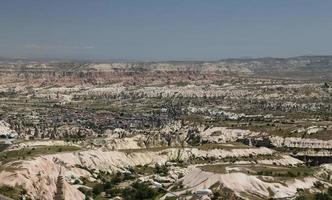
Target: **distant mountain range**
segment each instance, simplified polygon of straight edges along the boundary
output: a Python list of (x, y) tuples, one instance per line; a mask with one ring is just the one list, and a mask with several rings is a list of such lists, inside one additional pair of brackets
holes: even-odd
[(141, 72), (152, 71), (193, 71), (201, 73), (236, 73), (244, 75), (265, 76), (283, 78), (293, 78), (327, 80), (332, 80), (332, 56), (298, 56), (300, 57), (278, 58), (272, 58), (268, 57), (264, 58), (240, 58), (224, 59), (216, 61), (143, 61), (139, 61), (99, 60), (95, 61), (73, 60), (61, 60), (39, 59), (11, 58), (0, 58), (0, 71), (4, 73), (13, 72), (15, 71), (24, 72), (70, 72), (76, 73), (82, 71), (114, 72), (115, 71)]

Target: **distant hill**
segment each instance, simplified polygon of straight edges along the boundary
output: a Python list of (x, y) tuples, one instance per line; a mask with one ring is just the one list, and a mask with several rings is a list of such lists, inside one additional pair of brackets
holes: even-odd
[(246, 75), (263, 76), (283, 78), (306, 79), (311, 79), (332, 80), (332, 56), (298, 56), (300, 57), (280, 58), (240, 58), (226, 59), (215, 61), (162, 61), (158, 62), (124, 61), (74, 61), (54, 60), (10, 58), (0, 58), (0, 72), (7, 73), (11, 72), (28, 73), (44, 73), (70, 72), (75, 73), (90, 71), (88, 72), (114, 72), (114, 71), (142, 73), (149, 71), (175, 71), (180, 72), (193, 71), (196, 73), (228, 73)]

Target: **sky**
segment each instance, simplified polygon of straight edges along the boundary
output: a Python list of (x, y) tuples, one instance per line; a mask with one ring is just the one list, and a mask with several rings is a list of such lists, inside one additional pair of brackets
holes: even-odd
[(0, 57), (45, 58), (72, 59), (119, 59), (142, 60), (214, 60), (226, 58), (257, 57), (287, 57), (303, 55), (332, 55), (332, 1), (328, 0), (48, 0), (0, 0)]

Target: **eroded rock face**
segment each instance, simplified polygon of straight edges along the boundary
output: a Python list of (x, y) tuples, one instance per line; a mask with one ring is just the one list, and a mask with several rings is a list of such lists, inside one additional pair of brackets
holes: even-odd
[(16, 131), (11, 129), (10, 126), (10, 124), (2, 120), (0, 120), (0, 137), (2, 137), (6, 138), (6, 137), (10, 138), (14, 138), (18, 137), (18, 135)]
[(318, 179), (311, 177), (307, 177), (303, 179), (296, 179), (286, 182), (285, 185), (277, 182), (266, 182), (261, 180), (255, 176), (249, 175), (241, 173), (218, 174), (210, 172), (206, 172), (196, 168), (188, 174), (181, 180), (184, 186), (189, 188), (194, 192), (202, 189), (211, 187), (211, 186), (216, 184), (220, 184), (230, 189), (235, 192), (235, 194), (241, 197), (245, 194), (255, 194), (261, 197), (269, 198), (272, 194), (273, 198), (282, 198), (293, 197), (296, 193), (298, 188), (307, 189), (313, 187), (314, 182)]
[(113, 131), (105, 131), (108, 137), (104, 139), (94, 140), (98, 143), (110, 149), (131, 149), (155, 147), (160, 147), (164, 146), (175, 147), (202, 144), (208, 143), (219, 144), (224, 144), (230, 142), (234, 142), (240, 139), (243, 139), (249, 137), (254, 137), (260, 135), (264, 135), (264, 133), (256, 132), (248, 130), (238, 129), (223, 127), (215, 127), (199, 126), (191, 124), (183, 124), (179, 121), (175, 121), (175, 122), (165, 125), (161, 130), (157, 131), (155, 130), (131, 132), (131, 133), (122, 129), (116, 129)]
[(205, 130), (201, 133), (202, 137), (202, 140), (206, 143), (222, 143), (233, 142), (239, 139), (243, 139), (243, 138), (251, 136), (252, 137), (260, 134), (260, 133), (247, 130), (237, 129), (232, 129), (224, 127), (212, 127), (214, 128), (209, 128)]
[(307, 148), (311, 149), (315, 148), (322, 149), (331, 149), (332, 147), (332, 140), (328, 140), (310, 139), (306, 138), (290, 137), (284, 138), (277, 136), (273, 136), (275, 137), (270, 137), (270, 139), (273, 145), (277, 147), (288, 147), (303, 148)]
[(36, 198), (48, 199), (52, 199), (56, 190), (56, 183), (61, 169), (64, 176), (64, 191), (65, 199), (83, 199), (84, 195), (72, 185), (66, 182), (73, 177), (92, 177), (90, 170), (98, 170), (109, 171), (124, 170), (127, 166), (132, 166), (158, 163), (162, 164), (170, 160), (179, 158), (185, 160), (193, 158), (212, 158), (239, 157), (253, 155), (269, 155), (274, 154), (272, 150), (265, 148), (244, 149), (222, 150), (217, 149), (209, 151), (205, 151), (192, 148), (188, 148), (180, 149), (174, 148), (155, 152), (149, 151), (128, 153), (116, 151), (109, 151), (105, 152), (100, 150), (94, 150), (72, 153), (66, 153), (51, 155), (40, 156), (30, 160), (25, 160), (6, 164), (4, 167), (12, 170), (5, 170), (0, 172), (0, 184), (11, 185), (9, 186), (21, 185), (28, 191), (30, 195)]

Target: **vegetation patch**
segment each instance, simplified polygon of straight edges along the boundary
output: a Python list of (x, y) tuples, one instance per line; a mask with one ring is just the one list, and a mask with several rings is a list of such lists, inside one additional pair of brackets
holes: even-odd
[(0, 152), (0, 162), (5, 163), (16, 160), (22, 160), (41, 155), (50, 154), (52, 154), (64, 152), (68, 152), (80, 150), (82, 148), (75, 146), (37, 146), (39, 147), (26, 148), (15, 150), (10, 151)]

